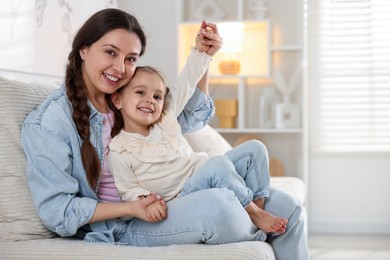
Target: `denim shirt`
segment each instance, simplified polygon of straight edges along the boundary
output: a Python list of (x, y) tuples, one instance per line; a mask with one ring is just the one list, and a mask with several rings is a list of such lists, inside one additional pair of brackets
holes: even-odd
[[(46, 100), (26, 117), (21, 129), (22, 144), (27, 158), (27, 178), (33, 201), (39, 216), (46, 227), (52, 231), (64, 237), (76, 235), (89, 240), (115, 243), (119, 238), (119, 234), (125, 229), (126, 225), (124, 221), (119, 219), (114, 219), (88, 224), (94, 213), (98, 199), (95, 191), (90, 188), (82, 162), (80, 149), (81, 140), (72, 117), (72, 108), (67, 97), (65, 88), (62, 87), (53, 91)], [(200, 129), (211, 119), (214, 113), (214, 106), (212, 100), (197, 89), (178, 119), (184, 133)], [(91, 110), (90, 119), (91, 135), (90, 139), (97, 152), (102, 163), (104, 149), (102, 145), (102, 126), (103, 116), (88, 102)]]

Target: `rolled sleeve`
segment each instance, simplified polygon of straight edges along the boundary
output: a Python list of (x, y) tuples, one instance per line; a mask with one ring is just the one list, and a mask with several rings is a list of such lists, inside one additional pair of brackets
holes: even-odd
[(189, 100), (181, 114), (177, 118), (180, 125), (182, 129), (182, 133), (189, 133), (203, 128), (213, 117), (215, 113), (215, 109), (214, 104), (212, 99), (197, 88), (196, 88), (194, 93)]

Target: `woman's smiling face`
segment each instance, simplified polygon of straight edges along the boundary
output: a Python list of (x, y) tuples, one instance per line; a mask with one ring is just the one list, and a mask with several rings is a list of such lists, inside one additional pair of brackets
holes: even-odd
[(90, 46), (85, 47), (79, 51), (83, 62), (82, 68), (83, 78), (86, 85), (88, 96), (90, 99), (94, 96), (102, 94), (111, 94), (121, 87), (128, 83), (133, 75), (139, 58), (142, 46), (140, 40), (136, 34), (123, 29), (114, 29), (106, 34)]

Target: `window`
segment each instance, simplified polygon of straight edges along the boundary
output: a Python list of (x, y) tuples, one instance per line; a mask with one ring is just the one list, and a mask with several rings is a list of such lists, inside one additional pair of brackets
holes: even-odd
[(313, 152), (390, 152), (390, 1), (386, 0), (318, 0), (314, 2), (309, 1), (309, 28), (310, 78), (311, 136), (311, 145)]

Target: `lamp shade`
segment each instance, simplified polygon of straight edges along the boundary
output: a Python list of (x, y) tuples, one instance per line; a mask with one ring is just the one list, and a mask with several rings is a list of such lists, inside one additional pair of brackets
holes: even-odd
[[(267, 20), (259, 21), (224, 22), (217, 23), (218, 31), (223, 39), (223, 45), (220, 51), (213, 56), (213, 60), (210, 65), (210, 76), (219, 76), (229, 74), (236, 74), (240, 76), (260, 77), (269, 78), (270, 76), (271, 59), (270, 50), (270, 22)], [(180, 24), (178, 31), (178, 46), (179, 50), (178, 57), (178, 71), (181, 71), (186, 61), (191, 49), (195, 42), (195, 37), (200, 27), (200, 23), (189, 22)], [(228, 70), (226, 74), (226, 70), (221, 72), (220, 65)], [(234, 61), (226, 63), (226, 60)], [(225, 61), (225, 63), (220, 62)]]
[(244, 39), (244, 27), (245, 27), (244, 23), (238, 22), (224, 22), (226, 23), (221, 23), (217, 24), (218, 30), (220, 35), (223, 39), (223, 45), (220, 51), (222, 53), (237, 53), (242, 52)]

